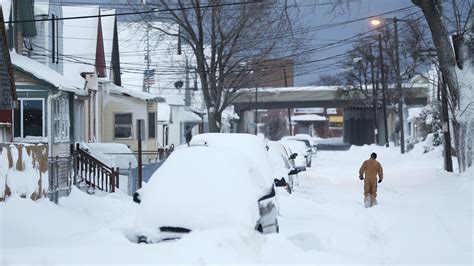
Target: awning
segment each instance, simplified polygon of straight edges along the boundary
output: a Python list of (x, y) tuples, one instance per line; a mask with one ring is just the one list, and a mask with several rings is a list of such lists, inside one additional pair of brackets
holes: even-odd
[(198, 115), (193, 112), (185, 110), (180, 110), (179, 115), (179, 122), (185, 122), (196, 123), (200, 123), (202, 122), (202, 118)]
[(300, 115), (294, 116), (290, 119), (293, 121), (298, 122), (308, 122), (321, 121), (325, 121), (327, 120), (326, 117), (314, 114), (309, 114), (305, 115)]

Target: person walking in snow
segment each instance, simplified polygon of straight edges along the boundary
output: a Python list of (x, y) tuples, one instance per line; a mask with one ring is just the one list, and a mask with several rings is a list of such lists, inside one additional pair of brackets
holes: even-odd
[(375, 152), (371, 154), (370, 159), (364, 161), (362, 165), (359, 170), (359, 179), (364, 181), (364, 175), (365, 173), (364, 190), (364, 203), (366, 208), (371, 207), (377, 204), (376, 198), (377, 194), (377, 174), (378, 176), (378, 183), (381, 183), (383, 178), (383, 169), (380, 163), (376, 160), (377, 156)]

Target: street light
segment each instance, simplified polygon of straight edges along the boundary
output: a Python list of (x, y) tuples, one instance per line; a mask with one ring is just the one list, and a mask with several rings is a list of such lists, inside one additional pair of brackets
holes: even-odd
[(379, 26), (382, 22), (381, 20), (377, 18), (373, 18), (370, 22), (373, 26)]
[[(400, 132), (400, 141), (401, 153), (404, 154), (405, 152), (405, 145), (404, 128), (403, 107), (404, 103), (404, 99), (402, 90), (400, 65), (399, 54), (399, 48), (398, 29), (397, 22), (400, 20), (396, 18), (390, 19), (384, 19), (384, 21), (393, 21), (394, 27), (395, 49), (395, 63), (396, 71), (397, 89), (399, 93), (399, 110)], [(370, 20), (372, 25), (377, 26), (382, 24), (382, 19), (374, 19)]]

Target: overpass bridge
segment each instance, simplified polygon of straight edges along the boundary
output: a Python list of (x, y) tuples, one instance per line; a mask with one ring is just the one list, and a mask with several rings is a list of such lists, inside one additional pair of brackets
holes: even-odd
[[(309, 86), (305, 87), (266, 88), (249, 89), (242, 90), (238, 97), (232, 103), (236, 112), (258, 109), (280, 109), (293, 108), (328, 107), (330, 108), (360, 105), (371, 103), (372, 88), (369, 85), (368, 92), (368, 96), (359, 90), (348, 90), (343, 87), (331, 86)], [(424, 83), (420, 84), (405, 84), (402, 88), (407, 106), (419, 106), (426, 105), (429, 94), (430, 84)], [(397, 90), (393, 85), (386, 91), (392, 91)], [(377, 98), (381, 98), (382, 93), (379, 90)]]
[[(234, 109), (240, 116), (238, 123), (238, 132), (253, 132), (250, 126), (255, 120), (254, 109), (284, 109), (320, 107), (323, 108), (338, 108), (364, 106), (372, 104), (372, 88), (368, 87), (367, 93), (364, 93), (359, 90), (348, 90), (344, 87), (328, 86), (309, 86), (307, 87), (265, 88), (249, 89), (242, 90), (238, 97), (233, 101)], [(426, 105), (431, 94), (430, 90), (431, 86), (429, 83), (409, 83), (402, 86), (406, 106), (422, 106)], [(387, 95), (396, 93), (395, 85), (387, 89)], [(395, 118), (392, 114), (387, 120), (390, 120), (390, 125), (395, 123)], [(380, 103), (382, 94), (380, 90), (377, 95)], [(395, 130), (390, 126), (389, 131)]]

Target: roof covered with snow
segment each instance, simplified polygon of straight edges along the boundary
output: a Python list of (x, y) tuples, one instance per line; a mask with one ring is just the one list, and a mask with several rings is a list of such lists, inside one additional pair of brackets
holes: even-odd
[(55, 87), (61, 90), (74, 92), (78, 93), (81, 92), (84, 85), (84, 81), (78, 78), (75, 79), (71, 78), (67, 78), (47, 66), (29, 58), (21, 55), (18, 55), (15, 51), (11, 51), (10, 54), (12, 63), (14, 67), (32, 75), (36, 78), (54, 86)]
[(202, 122), (202, 118), (198, 115), (193, 112), (185, 110), (180, 110), (179, 112), (179, 116), (178, 118), (180, 122), (193, 122), (198, 123)]
[(108, 83), (108, 88), (110, 93), (119, 95), (123, 95), (128, 97), (132, 97), (137, 99), (148, 100), (164, 101), (165, 100), (157, 95), (129, 88), (121, 87), (116, 85), (112, 83)]

